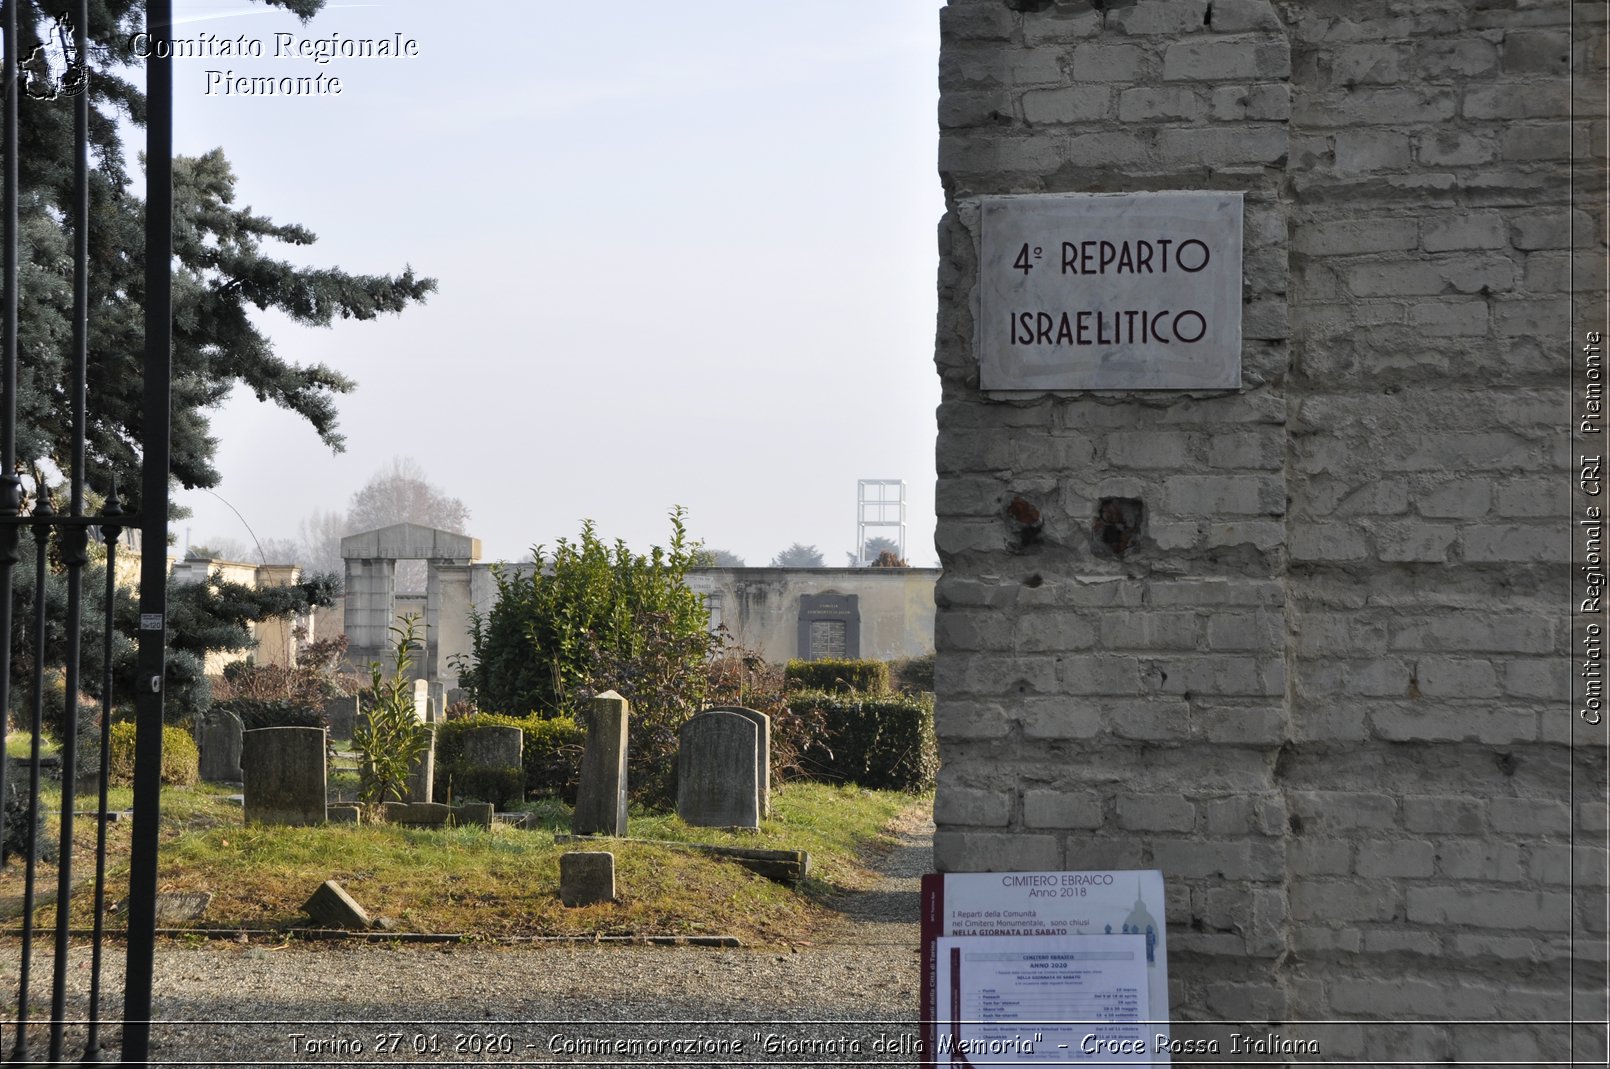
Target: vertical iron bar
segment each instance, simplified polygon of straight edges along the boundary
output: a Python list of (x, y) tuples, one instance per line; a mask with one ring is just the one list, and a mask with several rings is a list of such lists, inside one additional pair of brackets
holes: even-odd
[[(0, 74), (0, 106), (3, 110), (0, 155), (3, 176), (0, 209), (4, 229), (0, 261), (0, 396), (0, 519), (16, 519), (19, 503), (15, 488), (15, 428), (17, 371), (18, 283), (18, 65), (19, 29), (15, 0), (4, 0), (3, 45), (3, 70)], [(14, 525), (0, 526), (0, 740), (0, 844), (5, 838), (5, 804), (16, 787), (7, 785), (7, 764), (2, 744), (9, 731), (13, 569), (19, 558), (19, 528)], [(4, 1050), (4, 1034), (0, 1028), (0, 1051)]]
[[(62, 723), (60, 840), (49, 1059), (53, 1064), (61, 1059), (65, 1027), (70, 925), (68, 921), (72, 888), (74, 820), (77, 769), (78, 699), (80, 677), (83, 569), (87, 561), (88, 527), (76, 522), (64, 528), (59, 538), (66, 571), (67, 599), (64, 699)], [(69, 518), (83, 519), (86, 440), (89, 191), (88, 186), (89, 97), (87, 82), (87, 0), (80, 0), (75, 27), (76, 61), (84, 72), (85, 83), (75, 97), (74, 232), (74, 292), (71, 409), (73, 442), (70, 465)]]
[[(162, 738), (166, 589), (165, 547), (169, 506), (171, 335), (172, 190), (172, 51), (159, 47), (146, 60), (147, 85), (146, 294), (145, 320), (146, 342), (143, 393), (142, 486), (139, 505), (142, 539), (132, 846), (130, 877), (123, 1061), (144, 1062), (148, 1059), (154, 948)], [(147, 29), (153, 41), (165, 41), (172, 22), (172, 0), (147, 0)]]
[[(46, 639), (45, 591), (50, 528), (47, 521), (33, 526), (36, 549), (35, 558), (33, 684), (28, 802), (23, 815), (27, 823), (23, 913), (19, 973), (19, 1003), (13, 1061), (27, 1061), (29, 1007), (34, 919), (36, 872), (38, 849), (41, 742), (45, 693), (44, 668)], [(43, 484), (37, 488), (33, 516), (48, 521), (52, 510)]]
[[(100, 986), (102, 963), (107, 824), (110, 818), (108, 797), (110, 730), (113, 701), (113, 627), (116, 587), (116, 549), (122, 528), (109, 525), (101, 527), (106, 547), (105, 622), (103, 633), (103, 664), (104, 668), (100, 734), (100, 759), (98, 779), (98, 811), (100, 815), (97, 832), (96, 867), (93, 913), (92, 958), (88, 1013), (88, 1031), (85, 1049), (85, 1062), (100, 1062)], [(103, 515), (110, 518), (120, 514), (120, 504), (115, 488), (105, 504)]]

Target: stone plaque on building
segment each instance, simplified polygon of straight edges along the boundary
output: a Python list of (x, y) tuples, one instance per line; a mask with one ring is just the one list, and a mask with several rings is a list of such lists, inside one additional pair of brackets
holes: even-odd
[(797, 649), (799, 658), (809, 660), (858, 658), (860, 654), (860, 620), (858, 596), (829, 593), (818, 595), (801, 595), (799, 603)]
[(1211, 191), (993, 196), (981, 198), (977, 336), (981, 388), (993, 391), (1178, 389), (1237, 389), (1240, 385), (1242, 286), (1242, 194)]

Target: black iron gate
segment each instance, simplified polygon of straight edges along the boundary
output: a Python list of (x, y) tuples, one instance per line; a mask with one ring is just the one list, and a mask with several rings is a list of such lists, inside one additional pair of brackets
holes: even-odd
[[(171, 59), (147, 59), (147, 176), (145, 346), (142, 389), (142, 473), (134, 510), (125, 514), (114, 490), (98, 516), (85, 513), (89, 283), (89, 67), (87, 0), (59, 6), (41, 36), (40, 9), (28, 0), (1, 0), (4, 39), (3, 224), (3, 367), (0, 371), (0, 637), (0, 736), (17, 727), (31, 732), (30, 754), (18, 761), (0, 759), (0, 843), (13, 844), (5, 867), (22, 870), (19, 924), (0, 932), (0, 957), (16, 954), (19, 973), (14, 1002), (0, 991), (0, 1062), (74, 1064), (107, 1060), (106, 1046), (119, 1047), (123, 1062), (147, 1061), (151, 1004), (163, 701), (170, 405), (171, 184)], [(62, 222), (74, 239), (71, 376), (58, 387), (69, 398), (72, 438), (64, 511), (58, 512), (39, 484), (26, 488), (20, 474), (46, 458), (18, 456), (19, 200), (19, 107), (73, 106), (75, 114), (73, 202)], [(132, 697), (136, 711), (132, 845), (126, 882), (107, 871), (109, 726), (115, 699), (126, 705)], [(54, 571), (67, 589), (65, 629), (57, 827), (51, 831), (41, 799), (47, 793), (40, 747), (45, 721), (46, 579)], [(118, 537), (126, 529), (142, 532), (136, 693), (114, 695), (112, 673), (113, 602)], [(126, 960), (122, 1013), (103, 1012), (102, 951), (108, 902), (126, 900)], [(91, 538), (104, 539), (107, 561), (104, 602), (103, 634), (83, 636), (84, 580)], [(98, 710), (78, 707), (82, 643), (102, 641), (105, 667)], [(31, 635), (31, 708), (12, 708), (13, 634)], [(13, 620), (14, 584), (19, 566), (33, 569), (32, 619)], [(79, 769), (80, 722), (92, 719), (99, 729), (99, 768)], [(89, 951), (88, 992), (69, 991), (69, 950), (74, 944)], [(155, 39), (166, 38), (172, 0), (148, 0), (147, 27)], [(89, 928), (70, 926), (88, 896)], [(134, 384), (102, 382), (94, 388), (127, 392)], [(92, 878), (74, 872), (79, 864), (94, 864)], [(68, 61), (52, 70), (47, 51)], [(23, 8), (33, 37), (21, 37)], [(120, 1021), (120, 1037), (102, 1025)]]

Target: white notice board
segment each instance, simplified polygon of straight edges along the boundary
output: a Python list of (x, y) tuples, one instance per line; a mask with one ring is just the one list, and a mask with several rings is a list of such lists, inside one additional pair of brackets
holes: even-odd
[(922, 880), (922, 1010), (926, 1065), (956, 1064), (953, 1053), (975, 1062), (999, 1064), (1169, 1064), (1167, 959), (1163, 880), (1160, 870), (1126, 871), (930, 874)]

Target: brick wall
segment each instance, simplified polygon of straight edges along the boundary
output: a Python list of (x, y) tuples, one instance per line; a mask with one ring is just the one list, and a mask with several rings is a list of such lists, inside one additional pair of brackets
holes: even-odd
[[(935, 860), (943, 870), (1160, 867), (1168, 883), (1173, 1013), (1180, 1019), (1569, 1018), (1570, 930), (1602, 934), (1604, 851), (1578, 844), (1576, 906), (1570, 884), (1570, 831), (1603, 844), (1602, 822), (1570, 806), (1569, 784), (1603, 784), (1602, 749), (1570, 746), (1567, 511), (1571, 246), (1603, 250), (1603, 220), (1570, 204), (1572, 4), (1405, 0), (1109, 0), (952, 0), (942, 13), (939, 164), (949, 210), (940, 227), (938, 512), (938, 720), (942, 756)], [(1239, 391), (985, 395), (979, 390), (973, 316), (979, 195), (1183, 189), (1245, 193), (1242, 387)], [(1517, 1057), (1557, 1049), (1562, 1030), (1359, 1027), (1316, 1032), (1330, 1057)], [(1141, 501), (1142, 535), (1120, 556), (1092, 534), (1101, 500)], [(1603, 965), (1583, 958), (1574, 977), (1584, 997), (1603, 991)], [(1579, 36), (1602, 38), (1603, 6), (1576, 3)], [(1603, 49), (1578, 44), (1578, 67), (1603, 63)], [(1603, 283), (1579, 262), (1578, 287)]]

